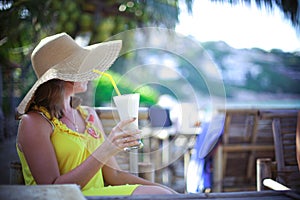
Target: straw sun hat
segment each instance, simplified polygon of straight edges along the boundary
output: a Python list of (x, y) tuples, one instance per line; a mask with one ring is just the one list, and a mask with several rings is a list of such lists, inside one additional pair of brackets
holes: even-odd
[(61, 33), (44, 38), (40, 42), (33, 51), (31, 57), (32, 65), (38, 80), (35, 83), (26, 95), (17, 108), (18, 114), (25, 114), (37, 88), (42, 84), (52, 79), (58, 79), (66, 81), (80, 82), (92, 80), (100, 76), (92, 70), (97, 69), (101, 71), (104, 71), (108, 69), (118, 57), (122, 44), (121, 40), (112, 41), (100, 43), (84, 47), (80, 47), (70, 36), (65, 33)]

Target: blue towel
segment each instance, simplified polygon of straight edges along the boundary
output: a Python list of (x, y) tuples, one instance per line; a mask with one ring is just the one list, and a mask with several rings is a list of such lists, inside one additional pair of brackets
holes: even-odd
[(190, 162), (187, 171), (187, 193), (200, 193), (204, 191), (209, 188), (212, 188), (212, 156), (211, 152), (216, 147), (220, 137), (223, 131), (224, 123), (224, 116), (218, 116), (210, 122), (206, 122), (202, 124), (202, 128), (201, 132), (197, 136), (194, 148), (192, 152)]

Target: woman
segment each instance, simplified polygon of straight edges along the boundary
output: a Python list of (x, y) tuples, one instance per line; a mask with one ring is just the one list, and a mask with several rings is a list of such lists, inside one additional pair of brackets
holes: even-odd
[(38, 79), (17, 108), (20, 117), (20, 121), (17, 142), (17, 149), (21, 162), (26, 184), (78, 184), (81, 188), (84, 195), (127, 195), (150, 194), (171, 194), (176, 192), (169, 188), (146, 180), (120, 170), (114, 158), (116, 154), (126, 147), (137, 145), (137, 140), (140, 136), (140, 130), (124, 131), (122, 128), (136, 119), (121, 121), (111, 132), (106, 139), (101, 123), (94, 109), (76, 104), (74, 94), (86, 91), (88, 81), (98, 77), (92, 70), (96, 69), (104, 71), (116, 60), (121, 48), (121, 41), (115, 41), (97, 44), (83, 48), (77, 45), (73, 39), (65, 33), (61, 33), (42, 40), (34, 50), (31, 57), (33, 67)]

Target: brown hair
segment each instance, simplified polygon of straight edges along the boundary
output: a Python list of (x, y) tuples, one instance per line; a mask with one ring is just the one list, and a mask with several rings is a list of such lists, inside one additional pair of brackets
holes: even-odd
[[(46, 82), (39, 86), (34, 94), (34, 95), (29, 103), (28, 109), (27, 109), (26, 113), (30, 111), (36, 110), (35, 106), (41, 106), (46, 108), (50, 114), (51, 119), (55, 117), (56, 118), (60, 119), (64, 115), (63, 111), (64, 85), (64, 81), (62, 80), (57, 79), (53, 79)], [(72, 108), (76, 108), (81, 104), (82, 100), (81, 98), (76, 96), (72, 96), (71, 99), (70, 104)], [(20, 121), (22, 114), (16, 112), (15, 119)]]
[[(64, 113), (63, 114), (64, 93), (64, 86), (65, 82), (62, 80), (56, 79), (52, 79), (54, 80), (50, 80), (43, 84), (39, 86), (35, 93), (29, 108), (29, 111), (34, 110), (34, 106), (42, 106), (46, 108), (49, 112), (52, 119), (54, 117), (59, 119), (59, 118), (63, 117)], [(71, 99), (70, 105), (74, 108), (75, 108), (81, 104), (81, 99), (78, 97), (74, 97), (74, 95)]]
[(34, 105), (35, 106), (42, 106), (46, 108), (49, 112), (51, 116), (51, 118), (55, 117), (60, 119), (63, 115), (63, 108), (64, 88), (64, 81), (57, 79), (52, 79), (54, 80), (50, 80), (43, 84), (38, 87), (35, 93), (29, 108), (29, 110), (33, 110)]

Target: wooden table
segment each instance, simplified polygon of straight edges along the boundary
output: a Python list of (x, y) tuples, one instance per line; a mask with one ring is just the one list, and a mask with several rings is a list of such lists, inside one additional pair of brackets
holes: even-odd
[(268, 200), (270, 199), (275, 200), (285, 200), (300, 199), (300, 194), (292, 191), (263, 191), (261, 192), (237, 192), (215, 193), (209, 193), (191, 194), (187, 194), (165, 195), (148, 195), (130, 196), (126, 196), (122, 197), (118, 196), (106, 197), (87, 197), (88, 200), (106, 200), (104, 199), (111, 200), (126, 200), (162, 200), (184, 200), (203, 199), (226, 200), (257, 200), (261, 199)]
[(300, 194), (294, 191), (281, 191), (241, 192), (212, 193), (186, 194), (162, 195), (148, 195), (126, 196), (83, 196), (79, 189), (77, 185), (72, 184), (68, 184), (64, 185), (60, 184), (61, 185), (37, 185), (33, 186), (15, 185), (0, 185), (0, 199), (7, 200), (22, 200), (26, 199), (47, 200), (57, 199), (62, 200), (125, 200), (158, 200), (156, 199), (165, 200), (178, 200), (199, 199), (230, 200), (251, 200), (264, 199), (281, 200), (285, 200), (300, 199)]
[(58, 185), (35, 185), (31, 186), (19, 185), (0, 185), (0, 199), (3, 200), (29, 200), (33, 199), (38, 200), (52, 200), (56, 199), (63, 200), (84, 200), (85, 198), (80, 190), (79, 186), (74, 184), (62, 184)]

